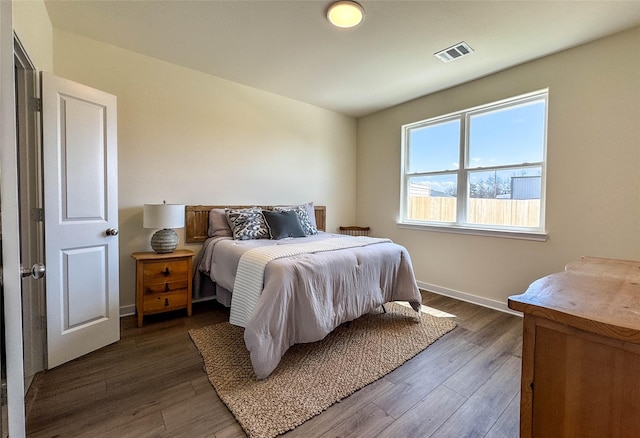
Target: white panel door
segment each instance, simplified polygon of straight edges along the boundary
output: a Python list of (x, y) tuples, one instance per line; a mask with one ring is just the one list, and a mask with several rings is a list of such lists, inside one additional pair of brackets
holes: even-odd
[(46, 288), (48, 368), (52, 368), (87, 353), (120, 340), (119, 309), (117, 166), (117, 115), (116, 96), (42, 72), (44, 186), (46, 273)]

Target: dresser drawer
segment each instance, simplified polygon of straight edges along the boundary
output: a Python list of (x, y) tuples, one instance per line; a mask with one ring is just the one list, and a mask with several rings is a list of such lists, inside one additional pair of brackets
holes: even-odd
[(143, 303), (144, 312), (153, 312), (173, 309), (174, 308), (179, 308), (186, 307), (188, 303), (187, 299), (188, 297), (187, 289), (185, 289), (172, 292), (149, 295), (145, 295)]

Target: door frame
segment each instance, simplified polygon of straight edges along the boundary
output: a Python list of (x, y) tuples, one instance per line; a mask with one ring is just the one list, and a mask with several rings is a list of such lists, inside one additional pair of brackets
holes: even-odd
[(4, 313), (6, 346), (7, 390), (8, 416), (8, 431), (11, 436), (26, 436), (25, 420), (22, 324), (22, 312), (19, 233), (17, 156), (16, 139), (14, 62), (14, 39), (12, 19), (12, 1), (0, 1), (0, 183), (0, 200), (2, 204), (1, 222), (3, 238), (2, 242), (3, 268)]
[[(17, 134), (19, 171), (19, 194), (21, 263), (24, 268), (29, 268), (35, 263), (44, 263), (44, 243), (43, 208), (42, 155), (40, 145), (40, 135), (37, 104), (37, 72), (28, 55), (17, 36), (14, 36)], [(45, 360), (46, 338), (44, 320), (45, 310), (44, 305), (45, 281), (42, 279), (22, 278), (23, 347), (24, 355), (25, 392), (27, 391), (36, 373), (45, 369)]]

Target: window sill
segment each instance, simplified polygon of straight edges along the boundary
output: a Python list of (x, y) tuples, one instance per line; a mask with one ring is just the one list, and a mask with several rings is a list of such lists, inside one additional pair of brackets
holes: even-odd
[(445, 225), (419, 224), (403, 222), (397, 222), (398, 228), (425, 231), (460, 234), (513, 239), (545, 242), (548, 238), (548, 234), (544, 232), (512, 231), (485, 229), (469, 227)]

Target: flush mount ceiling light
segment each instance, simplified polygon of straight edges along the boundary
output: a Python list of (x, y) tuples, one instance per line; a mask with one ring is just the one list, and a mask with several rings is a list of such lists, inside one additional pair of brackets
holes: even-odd
[(341, 28), (349, 28), (357, 25), (363, 20), (364, 11), (361, 5), (353, 1), (338, 1), (330, 5), (327, 11), (327, 19), (334, 25)]

